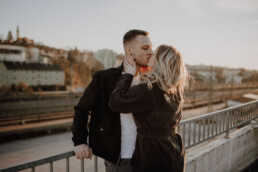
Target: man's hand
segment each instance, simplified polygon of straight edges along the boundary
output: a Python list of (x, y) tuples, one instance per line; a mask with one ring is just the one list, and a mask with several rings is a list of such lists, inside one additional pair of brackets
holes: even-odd
[(92, 159), (92, 154), (93, 156), (91, 148), (87, 145), (85, 144), (81, 144), (76, 146), (75, 145), (74, 150), (75, 154), (77, 159), (81, 159), (81, 160), (85, 158), (88, 159)]

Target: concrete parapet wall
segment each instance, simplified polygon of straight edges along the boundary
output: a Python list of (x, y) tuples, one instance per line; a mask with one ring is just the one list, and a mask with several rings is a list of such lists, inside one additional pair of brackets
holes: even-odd
[(223, 137), (215, 139), (211, 141), (206, 142), (189, 149), (186, 152), (186, 172), (225, 172), (240, 171), (258, 158), (258, 120), (252, 121), (249, 125), (245, 126), (230, 133), (230, 138), (223, 138)]

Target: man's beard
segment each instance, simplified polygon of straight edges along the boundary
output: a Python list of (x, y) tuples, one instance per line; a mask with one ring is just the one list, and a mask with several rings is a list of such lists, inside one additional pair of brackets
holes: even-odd
[(136, 64), (137, 65), (140, 67), (148, 67), (148, 63), (146, 64), (139, 63), (138, 60), (137, 61), (134, 55), (133, 57)]
[(141, 64), (137, 62), (136, 61), (136, 65), (137, 65), (141, 67), (148, 67), (148, 65)]

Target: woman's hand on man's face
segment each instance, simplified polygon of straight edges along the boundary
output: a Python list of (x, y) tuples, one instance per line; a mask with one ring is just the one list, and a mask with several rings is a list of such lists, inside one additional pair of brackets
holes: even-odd
[(136, 65), (135, 61), (130, 62), (133, 64), (130, 64), (127, 59), (125, 59), (124, 62), (124, 72), (127, 73), (134, 75), (135, 75), (136, 71)]

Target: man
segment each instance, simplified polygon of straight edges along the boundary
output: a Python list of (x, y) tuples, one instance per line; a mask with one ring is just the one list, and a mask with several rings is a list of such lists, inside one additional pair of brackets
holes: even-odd
[[(72, 130), (73, 134), (72, 140), (74, 142), (76, 158), (79, 159), (87, 158), (88, 159), (92, 157), (92, 153), (97, 156), (101, 157), (105, 159), (106, 171), (132, 171), (132, 167), (130, 165), (130, 160), (134, 151), (136, 135), (136, 127), (133, 120), (132, 114), (120, 114), (111, 110), (108, 105), (110, 95), (115, 87), (119, 77), (123, 71), (123, 64), (117, 68), (112, 68), (95, 73), (91, 82), (86, 89), (83, 95), (80, 99), (78, 105), (74, 107), (75, 112)], [(142, 67), (147, 67), (148, 62), (153, 53), (152, 48), (152, 44), (146, 31), (138, 30), (130, 30), (124, 35), (123, 42), (125, 53), (125, 57), (127, 61), (132, 63), (132, 59), (136, 61), (137, 70), (135, 76), (137, 76)], [(87, 127), (88, 115), (91, 114), (89, 129), (88, 133)], [(89, 144), (87, 139), (89, 135)]]

